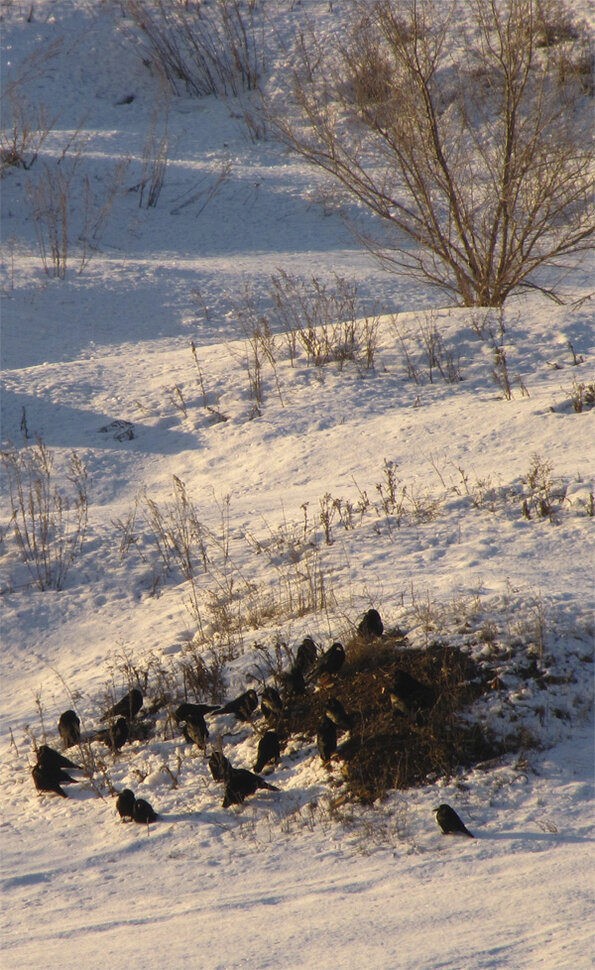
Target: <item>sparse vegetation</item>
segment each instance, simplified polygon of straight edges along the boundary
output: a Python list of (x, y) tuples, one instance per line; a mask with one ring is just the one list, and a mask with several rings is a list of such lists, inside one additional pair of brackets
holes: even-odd
[(0, 455), (8, 487), (12, 514), (11, 527), (18, 554), (39, 590), (63, 590), (70, 568), (82, 550), (86, 533), (88, 513), (87, 478), (86, 466), (76, 452), (72, 452), (69, 460), (67, 478), (72, 489), (70, 496), (57, 486), (54, 471), (54, 455), (39, 437), (36, 444), (19, 450), (13, 446), (3, 451)]

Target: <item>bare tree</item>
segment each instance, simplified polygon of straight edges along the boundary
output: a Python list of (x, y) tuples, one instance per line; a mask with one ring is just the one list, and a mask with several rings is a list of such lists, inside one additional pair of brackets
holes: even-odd
[(391, 268), (409, 273), (454, 295), (463, 305), (500, 306), (520, 285), (537, 285), (536, 271), (590, 247), (594, 227), (591, 206), (591, 155), (584, 141), (584, 119), (590, 86), (588, 36), (568, 18), (558, 32), (551, 20), (564, 9), (559, 0), (465, 0), (464, 4), (434, 0), (354, 0), (351, 32), (339, 31), (331, 38), (305, 33), (299, 38), (292, 76), (292, 105), (273, 108), (271, 122), (288, 146), (338, 181), (345, 191), (378, 216), (389, 233), (359, 234), (366, 245)]

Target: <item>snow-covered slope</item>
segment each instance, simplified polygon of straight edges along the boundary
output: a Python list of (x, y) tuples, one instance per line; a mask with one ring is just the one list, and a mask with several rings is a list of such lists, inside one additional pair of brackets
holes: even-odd
[[(440, 305), (440, 295), (383, 272), (355, 245), (334, 208), (322, 208), (315, 174), (244, 120), (257, 104), (244, 99), (171, 99), (168, 104), (168, 166), (157, 206), (138, 206), (148, 134), (164, 124), (163, 91), (131, 49), (118, 4), (40, 0), (32, 6), (2, 4), (4, 90), (44, 107), (53, 124), (34, 166), (9, 171), (2, 183), (2, 447), (24, 448), (40, 436), (53, 457), (55, 481), (69, 495), (68, 458), (74, 449), (87, 466), (89, 518), (85, 541), (60, 590), (39, 591), (20, 559), (9, 528), (10, 500), (3, 487), (0, 556), (2, 619), (2, 703), (0, 712), (2, 912), (1, 967), (127, 967), (276, 970), (482, 968), (581, 970), (592, 964), (593, 857), (592, 788), (593, 409), (571, 407), (578, 385), (593, 384), (592, 263), (577, 267), (564, 281), (562, 306), (536, 293), (509, 300), (503, 320), (511, 400), (496, 380), (487, 317)], [(540, 745), (363, 808), (342, 801), (340, 762), (323, 768), (314, 743), (293, 738), (269, 780), (279, 787), (226, 810), (202, 754), (186, 745), (160, 709), (155, 737), (127, 745), (115, 756), (97, 742), (94, 781), (70, 787), (68, 799), (38, 794), (31, 778), (35, 740), (60, 747), (56, 724), (61, 711), (76, 706), (86, 734), (98, 729), (107, 694), (120, 696), (135, 673), (147, 676), (146, 705), (166, 687), (183, 700), (182, 668), (195, 655), (229, 658), (221, 670), (226, 697), (256, 685), (280, 641), (294, 648), (307, 633), (322, 647), (350, 637), (368, 607), (378, 608), (387, 628), (402, 628), (413, 647), (446, 640), (491, 663), (504, 684), (481, 700), (476, 713), (496, 734), (531, 732)], [(314, 276), (336, 287), (336, 275), (358, 284), (358, 317), (368, 314), (371, 359), (314, 366), (302, 348), (295, 358), (272, 303), (270, 278), (283, 272), (308, 284)], [(209, 566), (194, 577), (200, 623), (179, 568), (166, 569), (151, 527), (150, 501), (164, 512), (174, 503), (176, 475), (204, 530)], [(64, 173), (71, 205), (66, 279), (52, 278), (42, 268), (30, 198), (48, 163)], [(308, 17), (333, 18), (328, 2), (267, 4), (267, 32), (287, 39)], [(257, 746), (253, 729), (219, 716), (208, 724), (236, 766), (251, 767)], [(126, 786), (151, 802), (162, 818), (150, 828), (120, 824), (112, 792)], [(254, 340), (245, 323), (251, 300), (272, 323), (268, 360), (259, 344), (263, 389), (255, 400)], [(455, 806), (476, 836), (475, 841), (442, 837), (431, 812), (440, 801)], [(442, 338), (441, 364), (453, 381), (430, 369), (425, 348), (430, 332)], [(93, 248), (84, 249), (86, 210), (92, 223), (105, 211)], [(226, 597), (233, 588), (232, 629), (224, 630)], [(130, 421), (133, 437), (119, 439), (113, 421)], [(308, 605), (289, 611), (288, 595)]]

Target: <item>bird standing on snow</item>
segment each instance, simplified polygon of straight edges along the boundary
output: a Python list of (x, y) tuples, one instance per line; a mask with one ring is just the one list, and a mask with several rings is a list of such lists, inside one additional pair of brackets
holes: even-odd
[(225, 790), (224, 799), (222, 805), (224, 808), (234, 804), (241, 804), (248, 796), (253, 794), (260, 789), (265, 789), (271, 791), (279, 791), (279, 788), (266, 782), (261, 776), (246, 769), (237, 769), (232, 766), (225, 783)]
[(129, 789), (124, 789), (118, 795), (116, 803), (116, 808), (123, 822), (124, 820), (132, 821), (135, 802), (135, 797), (133, 792)]
[[(44, 768), (37, 763), (32, 770), (32, 775), (35, 786), (39, 792), (53, 792), (65, 798), (68, 796), (61, 786), (60, 781), (65, 782), (58, 775), (65, 774), (61, 768)], [(68, 780), (73, 781), (69, 776), (65, 776)]]
[(258, 745), (256, 762), (253, 767), (255, 772), (261, 772), (264, 767), (271, 762), (277, 762), (280, 757), (280, 746), (278, 734), (273, 730), (268, 730), (261, 738)]
[(74, 710), (68, 710), (63, 712), (60, 716), (58, 724), (58, 730), (65, 748), (71, 747), (79, 742), (80, 738), (80, 719)]
[(133, 808), (133, 820), (140, 824), (149, 824), (157, 821), (158, 817), (157, 813), (153, 809), (149, 802), (143, 799), (136, 799)]
[(441, 829), (444, 834), (463, 834), (471, 838), (474, 838), (473, 834), (468, 830), (455, 811), (448, 804), (441, 804), (434, 812), (436, 815), (436, 820)]
[(79, 770), (83, 770), (82, 768), (63, 755), (47, 745), (41, 745), (37, 751), (37, 762), (42, 768), (50, 770), (53, 769), (67, 768)]
[(337, 730), (334, 722), (325, 715), (319, 724), (316, 741), (318, 750), (321, 758), (324, 764), (328, 764), (337, 747)]

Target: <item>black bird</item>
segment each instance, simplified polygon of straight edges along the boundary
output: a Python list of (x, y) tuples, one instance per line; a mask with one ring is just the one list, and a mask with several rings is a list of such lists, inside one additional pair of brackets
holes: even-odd
[(141, 691), (137, 688), (133, 688), (123, 697), (103, 714), (100, 719), (104, 721), (114, 717), (118, 717), (122, 716), (129, 720), (133, 719), (143, 705), (143, 696)]
[(184, 722), (183, 733), (184, 737), (187, 742), (196, 744), (200, 749), (204, 750), (209, 736), (209, 732), (204, 719), (195, 717)]
[(264, 688), (261, 698), (261, 711), (265, 718), (270, 719), (276, 718), (282, 716), (283, 712), (283, 705), (281, 697), (279, 693), (274, 687), (269, 686)]
[(237, 769), (232, 767), (225, 781), (225, 790), (224, 799), (222, 805), (224, 808), (234, 804), (241, 804), (248, 796), (253, 794), (259, 789), (264, 789), (272, 791), (279, 791), (279, 788), (266, 782), (261, 776), (246, 769)]
[(58, 730), (63, 743), (66, 748), (71, 747), (79, 742), (80, 738), (80, 719), (74, 710), (68, 710), (63, 712), (60, 716), (58, 724)]
[(468, 830), (454, 809), (446, 804), (441, 804), (434, 812), (436, 815), (436, 820), (441, 829), (444, 834), (463, 834), (471, 838), (474, 838), (473, 834)]
[(306, 693), (306, 683), (302, 672), (299, 668), (293, 667), (288, 671), (283, 673), (280, 679), (282, 684), (282, 688), (285, 695), (292, 696), (302, 695)]
[(183, 730), (184, 737), (188, 742), (197, 744), (200, 748), (204, 749), (209, 736), (209, 732), (206, 723), (204, 715), (205, 712), (211, 712), (217, 709), (216, 705), (203, 705), (184, 703), (178, 707), (174, 714), (176, 721), (184, 725)]
[(79, 770), (83, 770), (82, 768), (54, 749), (46, 745), (41, 745), (37, 751), (37, 764), (44, 769), (56, 769), (67, 768)]
[(56, 777), (56, 770), (60, 771), (63, 769), (54, 769), (44, 768), (37, 763), (32, 770), (32, 775), (35, 786), (39, 792), (53, 792), (65, 798), (67, 797), (66, 792), (62, 789), (59, 781)]
[(132, 821), (135, 803), (135, 797), (133, 792), (129, 789), (124, 789), (119, 794), (117, 798), (116, 805), (117, 810), (123, 822), (127, 820)]
[(339, 699), (332, 697), (327, 700), (325, 710), (325, 716), (335, 724), (337, 728), (347, 731), (353, 727), (353, 715), (347, 714)]
[(212, 713), (219, 710), (220, 705), (200, 704), (185, 702), (178, 706), (174, 713), (174, 717), (178, 723), (190, 719), (203, 717), (207, 714)]
[(276, 763), (280, 758), (280, 747), (279, 738), (276, 731), (269, 729), (261, 738), (258, 745), (256, 762), (253, 767), (255, 772), (261, 772), (264, 767), (271, 761)]
[(249, 689), (223, 706), (216, 709), (212, 712), (214, 715), (225, 714), (234, 714), (237, 720), (246, 722), (251, 720), (252, 715), (258, 706), (258, 697), (255, 690)]
[(319, 724), (316, 741), (318, 750), (323, 763), (327, 765), (337, 748), (337, 732), (335, 723), (325, 715)]
[(317, 658), (318, 649), (313, 639), (309, 637), (305, 637), (298, 647), (293, 667), (305, 674), (312, 666)]
[(345, 651), (341, 643), (336, 642), (324, 653), (315, 664), (312, 669), (309, 679), (320, 678), (327, 679), (331, 677), (339, 671), (345, 660)]
[(383, 623), (379, 613), (376, 609), (370, 609), (364, 615), (357, 628), (357, 632), (359, 636), (366, 640), (371, 640), (382, 636), (384, 629)]
[(213, 750), (210, 756), (208, 763), (209, 769), (214, 780), (221, 782), (226, 780), (232, 769), (231, 762), (219, 751)]
[(144, 823), (148, 824), (157, 821), (158, 817), (157, 813), (153, 809), (151, 805), (146, 800), (142, 799), (136, 799), (133, 806), (133, 820), (140, 824)]
[(394, 673), (392, 686), (387, 689), (393, 709), (400, 713), (412, 718), (416, 717), (419, 713), (432, 707), (437, 699), (433, 689), (417, 680), (404, 670), (397, 669)]
[(129, 737), (129, 730), (127, 721), (125, 717), (120, 717), (117, 721), (108, 728), (102, 731), (98, 732), (94, 739), (106, 744), (112, 751), (117, 751), (125, 744)]

